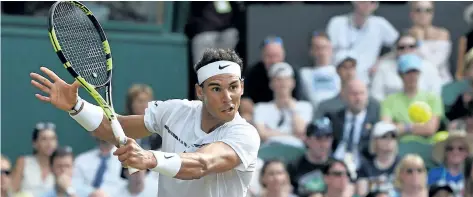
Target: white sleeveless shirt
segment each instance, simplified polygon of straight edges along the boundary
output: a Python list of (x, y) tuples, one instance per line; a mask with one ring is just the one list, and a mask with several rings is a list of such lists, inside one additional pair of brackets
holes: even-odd
[(31, 193), (34, 197), (40, 196), (52, 189), (54, 186), (54, 177), (52, 173), (49, 173), (45, 180), (43, 182), (41, 175), (41, 169), (39, 164), (37, 160), (34, 156), (25, 156), (24, 158), (25, 164), (24, 162), (23, 177), (21, 184), (21, 191), (27, 192)]

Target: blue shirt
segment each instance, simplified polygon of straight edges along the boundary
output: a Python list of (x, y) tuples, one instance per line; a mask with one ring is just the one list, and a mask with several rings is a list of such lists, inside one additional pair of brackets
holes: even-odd
[(448, 184), (453, 190), (454, 191), (456, 196), (459, 195), (462, 190), (464, 186), (464, 178), (463, 173), (461, 173), (455, 176), (451, 175), (448, 170), (444, 167), (436, 167), (438, 168), (433, 168), (429, 171), (428, 176), (428, 185), (444, 185)]

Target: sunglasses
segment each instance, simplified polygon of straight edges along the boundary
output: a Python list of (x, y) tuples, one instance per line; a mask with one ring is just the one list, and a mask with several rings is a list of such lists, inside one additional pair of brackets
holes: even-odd
[(40, 130), (47, 130), (45, 129), (55, 130), (56, 126), (54, 123), (50, 122), (40, 122), (36, 124), (35, 129)]
[(397, 138), (397, 135), (393, 132), (395, 131), (392, 131), (384, 135), (379, 137), (381, 139), (393, 139)]
[(344, 171), (332, 171), (328, 173), (330, 176), (340, 177), (347, 176), (348, 176), (348, 173)]
[(414, 44), (412, 45), (401, 45), (397, 46), (397, 50), (401, 50), (412, 49), (414, 49), (418, 47)]
[(417, 13), (433, 13), (434, 9), (432, 8), (416, 8), (413, 10)]
[(1, 170), (1, 174), (4, 175), (2, 174), (9, 175), (10, 175), (11, 171), (9, 170)]
[(451, 146), (447, 146), (446, 149), (447, 152), (451, 152), (455, 150), (455, 149), (461, 152), (463, 152), (467, 149), (465, 147), (461, 146), (457, 147)]
[(407, 173), (408, 174), (414, 174), (414, 172), (416, 172), (420, 174), (424, 172), (425, 171), (424, 168), (408, 168), (405, 170)]

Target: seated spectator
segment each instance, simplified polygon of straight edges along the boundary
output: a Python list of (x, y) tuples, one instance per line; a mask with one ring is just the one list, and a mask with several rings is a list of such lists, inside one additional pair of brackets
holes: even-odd
[(458, 81), (453, 82), (444, 86), (443, 93), (444, 97), (450, 97), (449, 101), (445, 103), (448, 109), (445, 115), (450, 120), (454, 120), (464, 118), (467, 116), (473, 116), (473, 63), (473, 50), (470, 50), (467, 54), (465, 58), (465, 74), (463, 79)]
[(392, 46), (398, 37), (400, 35), (395, 28), (384, 18), (380, 16), (375, 16), (371, 14), (378, 8), (379, 3), (375, 1), (356, 1), (352, 3), (354, 8), (352, 13), (335, 16), (330, 19), (327, 26), (327, 31), (333, 46), (335, 55), (340, 52), (344, 52), (354, 54), (357, 61), (357, 76), (368, 85), (370, 81), (370, 76), (376, 72), (376, 68), (377, 60), (383, 46)]
[(467, 54), (471, 52), (473, 47), (473, 4), (469, 4), (464, 10), (463, 14), (465, 22), (467, 23), (469, 28), (467, 33), (464, 34), (459, 38), (458, 43), (458, 48), (457, 65), (455, 77), (458, 80), (464, 79), (463, 78), (467, 69), (464, 67), (467, 65), (465, 62)]
[(432, 152), (432, 156), (435, 161), (442, 166), (435, 168), (431, 169), (428, 174), (428, 185), (448, 185), (454, 190), (455, 196), (460, 197), (464, 186), (463, 181), (464, 181), (463, 168), (465, 160), (469, 155), (473, 154), (472, 138), (467, 138), (465, 131), (450, 131), (447, 139), (443, 141), (436, 143), (434, 148)]
[(265, 102), (257, 103), (254, 110), (254, 122), (260, 134), (262, 141), (266, 143), (274, 142), (278, 142), (299, 147), (303, 147), (304, 146), (301, 140), (304, 138), (307, 123), (312, 119), (313, 113), (311, 103), (304, 101), (298, 101), (292, 97), (291, 93), (295, 86), (294, 72), (290, 64), (284, 63), (277, 63), (271, 67), (268, 74), (271, 77), (270, 86), (274, 94), (274, 100), (270, 102)]
[(413, 154), (408, 154), (404, 156), (396, 167), (395, 174), (395, 179), (394, 184), (396, 189), (391, 191), (390, 192), (390, 197), (428, 197), (428, 192), (427, 179), (426, 168), (423, 160), (420, 156)]
[[(144, 114), (149, 102), (153, 100), (153, 92), (152, 88), (148, 85), (142, 84), (133, 84), (128, 90), (126, 98), (126, 114), (129, 115), (144, 115)], [(156, 150), (161, 148), (162, 139), (160, 135), (156, 134), (153, 134), (147, 137), (137, 140), (140, 145), (144, 149)]]
[(159, 178), (158, 177), (159, 174), (153, 171), (145, 170), (147, 171), (139, 171), (134, 173), (130, 175), (127, 168), (122, 168), (121, 174), (121, 178), (126, 180), (123, 185), (117, 186), (115, 192), (110, 196), (131, 197), (143, 197), (156, 196), (158, 193), (158, 188), (157, 186)]
[(434, 185), (429, 188), (429, 197), (454, 197), (454, 192), (450, 186), (446, 185)]
[[(262, 53), (262, 60), (254, 65), (249, 67), (245, 71), (245, 87), (244, 94), (241, 100), (247, 99), (251, 99), (253, 103), (268, 102), (274, 99), (274, 94), (269, 85), (270, 78), (268, 73), (272, 65), (285, 61), (285, 52), (282, 38), (270, 36), (263, 40), (261, 47)], [(301, 100), (299, 90), (297, 89), (299, 85), (298, 78), (298, 73), (294, 73), (296, 81), (295, 89), (292, 92), (292, 96)], [(243, 101), (242, 104), (246, 104)]]
[(313, 65), (310, 67), (304, 67), (300, 69), (301, 87), (303, 93), (312, 104), (315, 111), (318, 107), (320, 102), (331, 98), (337, 95), (340, 90), (340, 78), (337, 73), (335, 68), (332, 64), (332, 47), (328, 37), (325, 33), (314, 32), (311, 39), (310, 52), (313, 61)]
[(334, 151), (334, 157), (341, 160), (344, 160), (347, 165), (354, 170), (358, 169), (360, 166), (361, 156), (368, 152), (368, 148), (372, 126), (379, 121), (379, 108), (373, 106), (378, 104), (376, 103), (368, 103), (368, 92), (366, 84), (363, 81), (355, 79), (348, 82), (343, 96), (347, 102), (347, 106), (341, 110), (334, 113), (327, 114), (327, 117), (333, 122), (334, 140), (332, 147)]
[(370, 141), (370, 152), (374, 155), (374, 159), (368, 158), (363, 159), (361, 165), (363, 167), (358, 170), (357, 193), (361, 196), (365, 196), (367, 193), (375, 191), (389, 191), (394, 189), (393, 183), (394, 181), (394, 170), (400, 159), (397, 154), (398, 144), (397, 146), (396, 132), (396, 125), (382, 121), (375, 124)]
[(298, 197), (293, 193), (292, 185), (291, 187), (289, 175), (287, 171), (283, 162), (275, 160), (270, 161), (266, 161), (262, 168), (261, 175), (261, 184), (263, 185), (264, 189), (259, 197)]
[[(92, 149), (86, 152), (79, 154), (75, 160), (74, 165), (74, 172), (73, 181), (79, 184), (83, 184), (86, 189), (93, 190), (99, 189), (109, 195), (116, 191), (116, 186), (124, 183), (119, 176), (121, 172), (122, 165), (116, 156), (113, 156), (112, 152), (116, 149), (114, 145), (102, 140), (97, 139), (98, 147)], [(89, 194), (92, 195), (100, 195), (100, 191), (98, 194)]]
[(324, 197), (358, 197), (355, 193), (355, 189), (351, 182), (355, 178), (351, 175), (347, 166), (343, 161), (338, 160), (329, 160), (326, 166), (322, 170), (324, 177), (324, 181), (326, 185), (326, 189), (325, 192)]
[(305, 196), (317, 192), (323, 192), (325, 186), (322, 171), (331, 155), (331, 149), (333, 138), (332, 124), (328, 118), (322, 118), (316, 120), (307, 127), (305, 143), (307, 148), (308, 148), (306, 154), (299, 159), (289, 164), (288, 171), (291, 178), (291, 182), (295, 192), (296, 193), (301, 196)]
[(0, 155), (1, 178), (0, 183), (1, 184), (0, 189), (0, 196), (5, 197), (32, 197), (34, 196), (30, 193), (24, 192), (14, 192), (11, 183), (11, 164), (9, 160), (3, 155)]
[(49, 191), (40, 196), (47, 197), (58, 197), (62, 196), (73, 197), (84, 197), (93, 191), (92, 190), (88, 190), (81, 184), (72, 182), (73, 172), (73, 162), (74, 158), (72, 150), (70, 147), (60, 147), (51, 155), (50, 160), (52, 171), (54, 175), (55, 179), (55, 186)]
[(473, 197), (473, 164), (473, 158), (471, 157), (470, 157), (466, 159), (465, 163), (464, 172), (463, 172), (465, 176), (464, 187), (463, 193), (464, 197)]
[(56, 148), (58, 143), (55, 130), (56, 128), (53, 123), (49, 123), (39, 122), (36, 126), (33, 132), (32, 140), (33, 142), (33, 155), (22, 156), (17, 159), (12, 175), (12, 180), (13, 190), (17, 192), (21, 191), (31, 193), (34, 197), (40, 196), (54, 187), (54, 178), (51, 169), (49, 158)]
[(252, 99), (242, 99), (240, 104), (239, 111), (240, 114), (242, 118), (244, 118), (248, 123), (253, 124), (254, 105), (254, 103), (250, 100)]
[(430, 1), (422, 1), (414, 2), (414, 1), (409, 3), (410, 7), (410, 15), (413, 26), (409, 30), (410, 34), (422, 42), (419, 51), (422, 57), (435, 65), (439, 72), (441, 79), (442, 85), (452, 81), (452, 76), (450, 72), (449, 60), (451, 53), (452, 42), (451, 44), (449, 31), (445, 28), (433, 26), (432, 21), (434, 13), (434, 3)]
[[(403, 82), (403, 91), (389, 95), (381, 104), (381, 111), (382, 119), (386, 121), (390, 121), (396, 124), (398, 129), (397, 130), (399, 135), (406, 134), (411, 134), (423, 136), (432, 136), (439, 128), (440, 117), (443, 116), (443, 106), (441, 97), (432, 93), (423, 91), (418, 89), (419, 73), (422, 62), (421, 58), (412, 54), (406, 54), (399, 57), (398, 64), (398, 70)], [(422, 101), (427, 103), (432, 109), (432, 117), (426, 124), (413, 124), (408, 115), (408, 108), (411, 103), (416, 101)]]
[[(395, 48), (392, 53), (385, 56), (380, 61), (377, 72), (374, 75), (371, 86), (371, 94), (380, 102), (384, 100), (388, 95), (401, 92), (403, 89), (403, 83), (401, 78), (398, 73), (398, 57), (405, 54), (418, 54), (418, 49), (421, 43), (412, 36), (404, 33), (396, 43)], [(420, 73), (418, 87), (419, 90), (430, 92), (440, 95), (442, 85), (441, 83), (440, 76), (436, 67), (431, 63), (423, 59), (420, 68)]]

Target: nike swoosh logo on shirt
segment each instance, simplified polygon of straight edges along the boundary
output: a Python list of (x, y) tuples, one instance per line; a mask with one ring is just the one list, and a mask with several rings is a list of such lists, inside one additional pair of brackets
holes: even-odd
[(223, 66), (219, 65), (219, 69), (221, 70), (229, 66), (231, 65), (227, 65)]
[(166, 159), (170, 159), (170, 158), (174, 157), (174, 155), (168, 156), (164, 155), (165, 160)]

